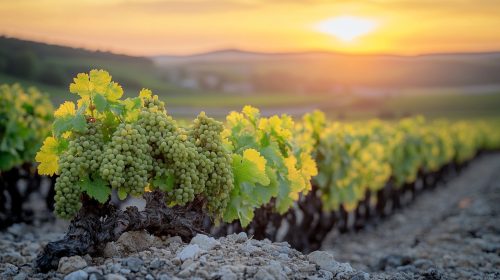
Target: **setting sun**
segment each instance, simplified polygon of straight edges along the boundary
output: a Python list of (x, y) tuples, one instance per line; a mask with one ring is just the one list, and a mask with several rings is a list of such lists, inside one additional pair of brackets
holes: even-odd
[(316, 30), (328, 34), (332, 35), (344, 42), (350, 42), (359, 37), (368, 33), (372, 31), (377, 27), (377, 23), (375, 21), (363, 18), (351, 16), (341, 16), (339, 17), (331, 18), (321, 22), (316, 25)]

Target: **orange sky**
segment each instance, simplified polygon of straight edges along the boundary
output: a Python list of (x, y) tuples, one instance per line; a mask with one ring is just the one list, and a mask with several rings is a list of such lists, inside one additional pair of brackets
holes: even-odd
[[(416, 54), (434, 52), (491, 51), (500, 49), (500, 0), (253, 0), (78, 0), (0, 0), (0, 34), (84, 48), (105, 50), (136, 55), (177, 54), (187, 54), (212, 50), (230, 48), (269, 52), (282, 51), (324, 50), (354, 53), (379, 53)], [(329, 34), (319, 32), (316, 27), (319, 22), (342, 16), (358, 17), (376, 22), (377, 26), (374, 30), (349, 42), (344, 42)]]

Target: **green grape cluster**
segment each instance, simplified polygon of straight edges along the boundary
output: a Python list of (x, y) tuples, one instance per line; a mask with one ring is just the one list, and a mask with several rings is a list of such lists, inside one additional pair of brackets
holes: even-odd
[(56, 193), (55, 198), (55, 211), (58, 216), (65, 218), (72, 218), (81, 207), (80, 198), (81, 191), (79, 185), (79, 180), (88, 175), (97, 172), (101, 163), (102, 155), (102, 149), (104, 144), (101, 124), (97, 122), (89, 122), (88, 127), (84, 133), (74, 133), (71, 140), (67, 151), (59, 158), (60, 171), (60, 175), (56, 180), (55, 189)]
[(99, 171), (102, 178), (110, 182), (111, 186), (124, 192), (137, 196), (141, 195), (148, 183), (148, 175), (153, 167), (153, 160), (150, 154), (152, 149), (148, 144), (148, 140), (146, 130), (138, 124), (133, 124), (121, 123), (111, 137), (111, 141), (106, 144), (102, 158), (102, 164)]
[(183, 205), (194, 200), (195, 195), (200, 194), (204, 188), (203, 180), (200, 179), (196, 166), (198, 155), (193, 143), (189, 142), (185, 132), (177, 126), (176, 122), (169, 116), (166, 113), (163, 102), (157, 100), (157, 96), (144, 99), (144, 106), (137, 123), (147, 131), (148, 142), (152, 149), (152, 155), (155, 159), (153, 169), (154, 171), (153, 178), (157, 179), (165, 175), (173, 176), (175, 179), (174, 187), (167, 191), (167, 201), (174, 204)]
[(194, 140), (197, 150), (200, 155), (201, 160), (197, 170), (204, 175), (205, 187), (204, 194), (207, 200), (207, 207), (209, 212), (219, 216), (223, 213), (229, 200), (229, 194), (234, 186), (230, 155), (224, 148), (222, 144), (221, 132), (223, 131), (223, 127), (222, 123), (208, 117), (202, 112), (195, 120), (190, 132), (190, 139)]

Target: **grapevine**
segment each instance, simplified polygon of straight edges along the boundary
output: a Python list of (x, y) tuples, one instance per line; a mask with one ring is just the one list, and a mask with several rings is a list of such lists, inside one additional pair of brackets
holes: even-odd
[[(260, 118), (258, 110), (250, 107), (245, 108), (242, 114), (234, 112), (228, 119), (242, 117), (241, 122), (226, 126), (202, 113), (187, 127), (181, 126), (168, 114), (164, 103), (149, 90), (143, 89), (136, 98), (121, 99), (123, 91), (119, 85), (111, 80), (111, 76), (103, 70), (93, 70), (88, 74), (79, 74), (70, 86), (70, 91), (81, 96), (77, 103), (64, 102), (55, 113), (52, 136), (48, 137), (37, 158), (44, 172), (59, 175), (56, 187), (56, 214), (63, 218), (73, 218), (81, 207), (80, 198), (83, 193), (102, 203), (108, 201), (112, 190), (116, 190), (120, 199), (130, 196), (140, 196), (149, 191), (162, 191), (165, 195), (165, 203), (169, 206), (185, 206), (197, 200), (215, 221), (232, 221), (238, 218), (244, 226), (251, 221), (253, 211), (273, 199), (277, 198), (277, 210), (282, 213), (292, 206), (300, 193), (310, 189), (310, 179), (315, 173), (315, 166), (309, 154), (311, 150), (301, 150), (292, 137), (293, 122), (289, 116)], [(239, 135), (246, 132), (236, 130), (239, 125), (250, 125), (253, 131), (248, 135)], [(242, 146), (241, 137), (248, 139), (252, 137), (253, 145)], [(250, 204), (241, 198), (254, 195), (256, 199)]]
[(7, 171), (14, 167), (26, 162), (31, 162), (42, 144), (43, 140), (50, 132), (50, 123), (52, 120), (53, 107), (47, 96), (41, 93), (35, 88), (23, 89), (19, 84), (13, 85), (0, 85), (0, 171)]
[[(34, 164), (35, 156), (45, 138), (50, 132), (50, 124), (53, 119), (53, 110), (52, 105), (47, 95), (40, 92), (35, 88), (25, 89), (18, 84), (10, 85), (0, 85), (0, 229), (6, 227), (15, 222), (29, 222), (32, 216), (31, 205), (24, 205), (32, 193), (39, 193), (46, 198), (47, 209), (53, 206), (52, 198), (53, 182), (50, 178), (45, 178), (36, 173), (36, 169)], [(46, 195), (40, 191), (40, 186), (47, 180), (50, 192)], [(41, 166), (42, 173), (45, 166)]]

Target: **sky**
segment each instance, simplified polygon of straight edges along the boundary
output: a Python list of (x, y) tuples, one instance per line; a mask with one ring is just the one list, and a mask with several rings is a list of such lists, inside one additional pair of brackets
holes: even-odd
[(319, 50), (361, 54), (384, 53), (408, 55), (443, 52), (471, 52), (500, 50), (500, 0), (250, 0), (67, 0), (0, 0), (0, 34), (26, 39), (133, 55), (190, 54), (229, 48), (263, 52), (290, 52)]

